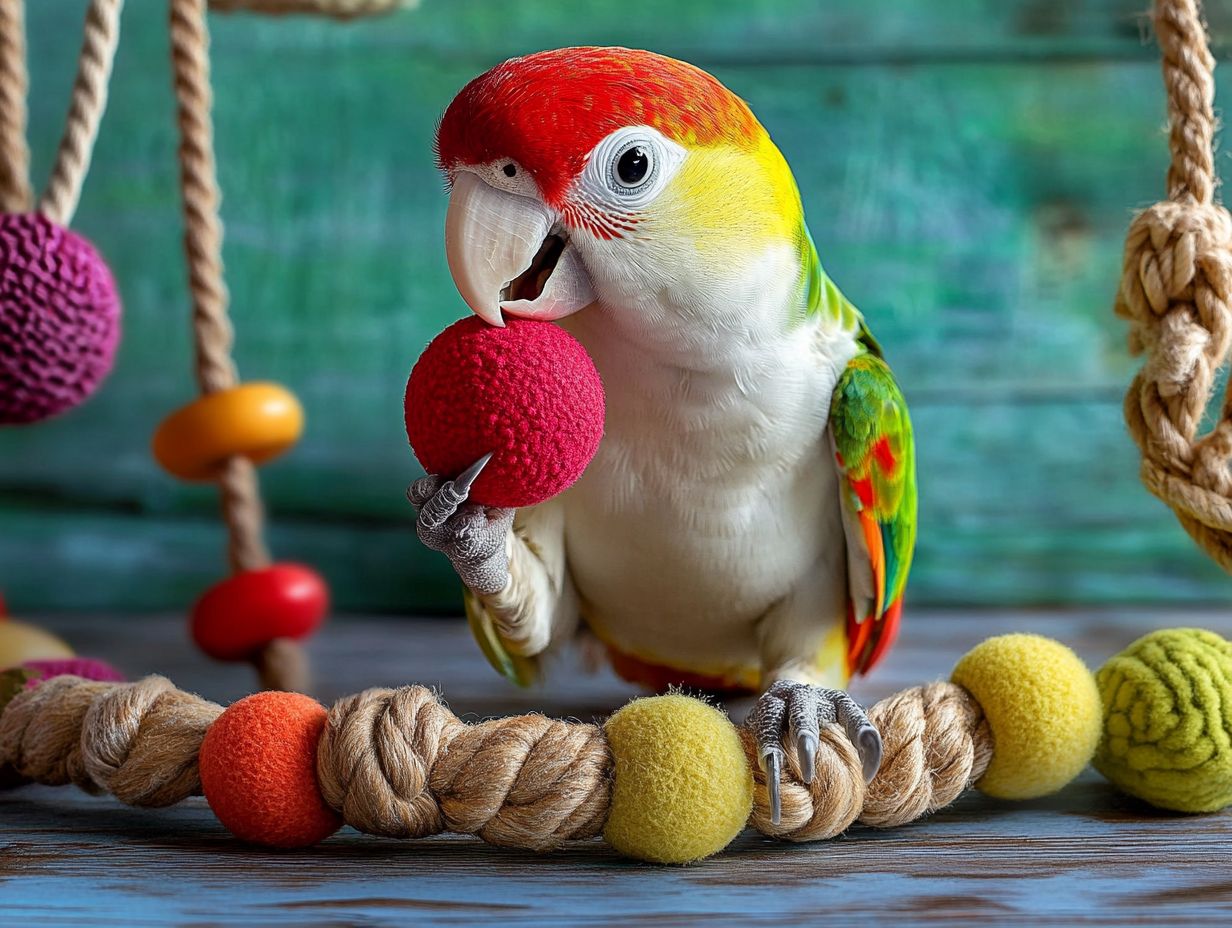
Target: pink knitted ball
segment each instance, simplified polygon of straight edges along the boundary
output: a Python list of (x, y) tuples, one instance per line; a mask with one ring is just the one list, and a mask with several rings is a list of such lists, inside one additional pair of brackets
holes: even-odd
[(87, 240), (39, 215), (0, 214), (0, 425), (32, 423), (62, 413), (86, 399), (111, 370), (120, 332), (120, 302), (112, 275), (100, 255)]
[(35, 660), (25, 662), (20, 666), (38, 674), (27, 681), (26, 687), (31, 688), (44, 681), (63, 675), (71, 675), (90, 680), (106, 682), (121, 682), (125, 679), (122, 673), (102, 659), (83, 657), (61, 659)]
[(409, 441), (426, 472), (454, 477), (489, 451), (496, 453), (472, 487), (470, 501), (493, 507), (519, 507), (533, 505), (554, 496), (576, 481), (594, 456), (603, 433), (605, 408), (603, 387), (598, 373), (584, 346), (553, 322), (511, 318), (503, 328), (489, 325), (477, 317), (468, 317), (448, 327), (429, 344), (411, 373), (405, 396), (405, 419)]

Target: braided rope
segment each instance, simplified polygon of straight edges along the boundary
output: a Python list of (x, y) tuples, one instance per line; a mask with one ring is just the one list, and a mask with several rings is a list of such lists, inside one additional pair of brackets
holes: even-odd
[(26, 63), (24, 4), (21, 0), (0, 0), (0, 211), (7, 213), (21, 213), (29, 210), (32, 199), (29, 177), (30, 153), (26, 137), (28, 77)]
[(55, 677), (15, 697), (0, 715), (0, 780), (58, 785), (72, 783), (91, 793), (107, 792), (128, 805), (162, 807), (201, 793), (196, 756), (206, 731), (223, 708), (172, 686), (164, 677), (152, 676), (131, 684), (98, 683), (70, 676)]
[[(220, 198), (214, 154), (208, 32), (206, 20), (207, 0), (170, 0), (170, 28), (174, 81), (180, 137), (179, 159), (185, 229), (184, 240), (192, 304), (196, 378), (202, 395), (233, 388), (239, 380), (232, 356), (234, 332), (228, 313), (229, 296), (225, 283), (222, 256), (223, 228), (219, 214)], [(228, 558), (232, 572), (260, 569), (269, 565), (271, 558), (263, 538), (264, 516), (256, 470), (251, 461), (238, 457), (226, 461), (217, 480), (223, 518), (228, 534)], [(308, 687), (307, 661), (301, 647), (293, 641), (275, 640), (254, 659), (263, 688), (302, 691)]]
[(64, 227), (70, 223), (78, 203), (85, 177), (88, 171), (98, 130), (107, 101), (110, 76), (118, 43), (123, 0), (92, 0), (86, 16), (83, 43), (64, 130), (47, 186), (38, 204), (38, 212)]
[[(609, 813), (614, 762), (602, 727), (526, 715), (465, 724), (422, 685), (395, 689), (373, 689), (339, 700), (330, 710), (317, 750), (317, 778), (324, 801), (356, 829), (383, 837), (416, 838), (447, 831), (476, 835), (494, 845), (544, 851), (601, 834)], [(109, 792), (130, 805), (166, 805), (200, 792), (197, 753), (207, 728), (222, 709), (155, 676), (130, 684), (97, 683), (65, 675), (19, 693), (0, 713), (0, 782), (73, 783), (91, 792)], [(876, 828), (903, 825), (950, 803), (983, 774), (992, 756), (992, 738), (981, 709), (970, 694), (952, 683), (937, 683), (904, 691), (878, 703), (869, 713), (886, 741), (882, 771), (865, 787), (856, 752), (837, 725), (824, 730), (813, 784), (803, 784), (792, 750), (783, 773), (781, 823), (772, 825), (764, 774), (759, 770), (755, 735), (743, 725), (739, 732), (756, 785), (750, 825), (768, 836), (794, 841), (815, 841), (839, 834), (857, 820)]]
[(1214, 168), (1214, 66), (1197, 0), (1156, 0), (1154, 18), (1168, 100), (1170, 164), (1167, 176), (1168, 199), (1142, 211), (1132, 222), (1126, 240), (1123, 271), (1115, 306), (1116, 313), (1130, 322), (1130, 352), (1147, 355), (1125, 398), (1125, 419), (1142, 456), (1141, 477), (1147, 488), (1171, 508), (1189, 535), (1226, 570), (1232, 571), (1232, 393), (1226, 391), (1217, 423), (1206, 435), (1197, 436), (1220, 369), (1232, 344), (1232, 216), (1214, 200), (1217, 180)]

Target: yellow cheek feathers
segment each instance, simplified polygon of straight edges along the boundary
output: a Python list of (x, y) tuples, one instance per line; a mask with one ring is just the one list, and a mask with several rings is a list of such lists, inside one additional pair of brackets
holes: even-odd
[(724, 147), (693, 149), (655, 208), (655, 222), (672, 226), (683, 236), (690, 237), (702, 255), (724, 261), (729, 254), (747, 255), (777, 241), (787, 242), (796, 239), (804, 219), (799, 193), (788, 165), (773, 142), (763, 132), (761, 144), (752, 150)]

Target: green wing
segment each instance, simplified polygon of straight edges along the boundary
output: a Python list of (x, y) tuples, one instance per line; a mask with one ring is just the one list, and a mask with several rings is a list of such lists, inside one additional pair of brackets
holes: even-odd
[(859, 350), (841, 374), (830, 403), (830, 427), (836, 461), (843, 477), (842, 502), (849, 557), (848, 663), (853, 673), (867, 673), (886, 652), (898, 633), (905, 587), (913, 555), (917, 524), (917, 495), (914, 438), (906, 403), (880, 348), (859, 313), (822, 271), (811, 239), (805, 229), (810, 313), (825, 313), (856, 334)]

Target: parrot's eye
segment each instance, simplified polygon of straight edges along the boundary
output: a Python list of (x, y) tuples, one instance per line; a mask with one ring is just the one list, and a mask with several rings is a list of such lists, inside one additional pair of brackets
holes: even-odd
[(637, 187), (645, 178), (652, 168), (651, 156), (643, 146), (634, 144), (623, 151), (616, 162), (615, 177), (618, 183), (627, 187)]
[(517, 166), (511, 162), (504, 165), (503, 172), (506, 177), (513, 178), (517, 173)]
[(600, 141), (591, 152), (581, 179), (581, 186), (592, 203), (601, 208), (622, 211), (639, 210), (647, 206), (661, 193), (686, 157), (686, 150), (650, 126), (629, 126), (616, 130)]

